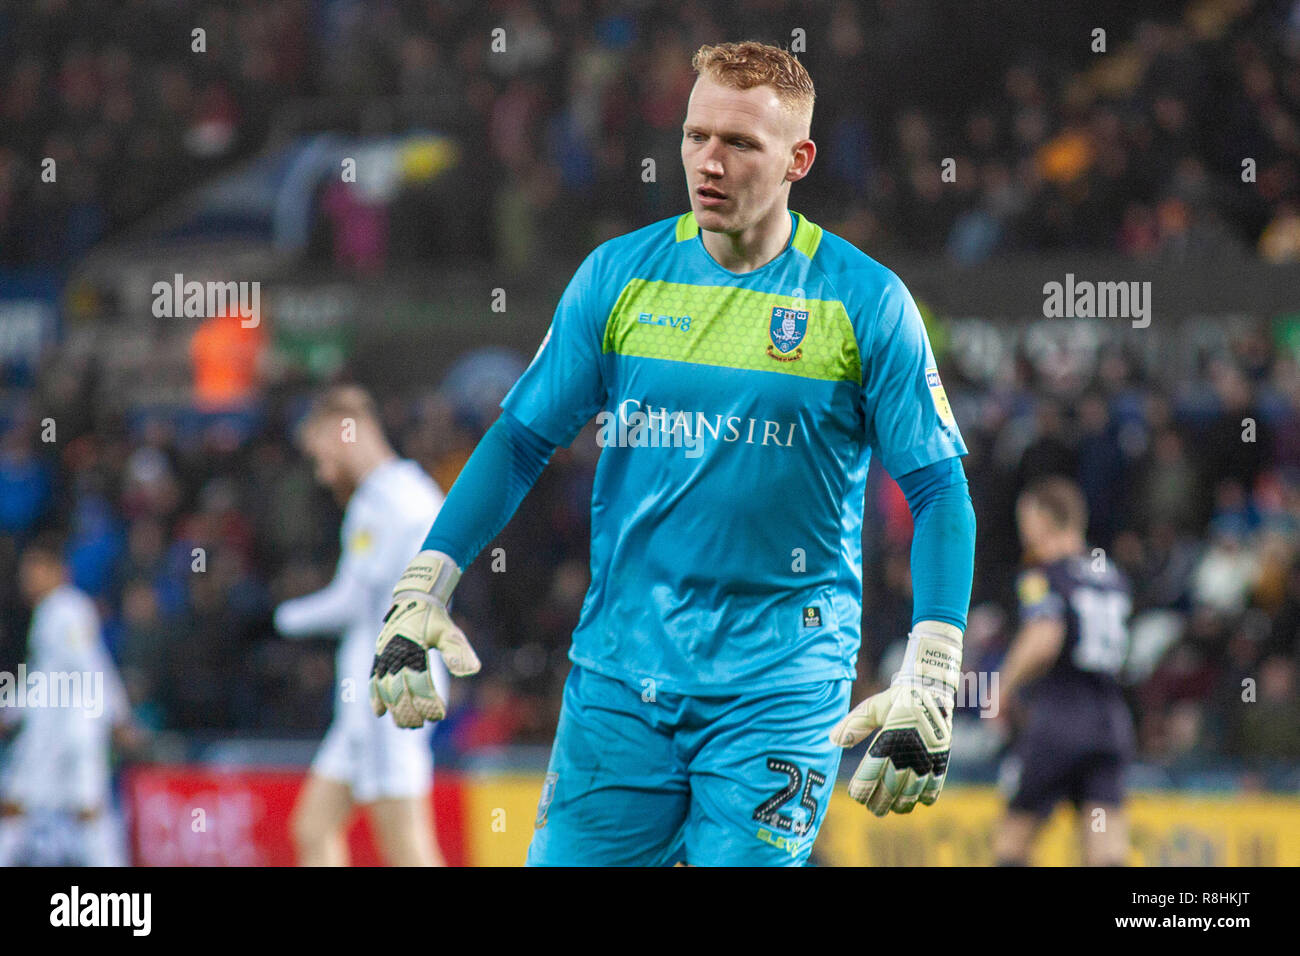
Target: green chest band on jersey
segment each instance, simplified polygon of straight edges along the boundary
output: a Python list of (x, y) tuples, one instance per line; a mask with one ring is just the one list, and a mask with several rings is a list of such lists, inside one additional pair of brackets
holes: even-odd
[(836, 300), (809, 299), (730, 286), (702, 285), (633, 279), (624, 286), (606, 322), (601, 351), (632, 357), (653, 358), (755, 371), (770, 371), (818, 380), (860, 382), (861, 362), (852, 324), (842, 303)]
[[(606, 321), (601, 351), (632, 357), (652, 358), (754, 371), (769, 371), (823, 381), (861, 383), (861, 356), (852, 324), (842, 302), (835, 299), (805, 298), (806, 290), (792, 289), (789, 294), (748, 289), (729, 285), (695, 284), (636, 278), (626, 283)], [(819, 246), (824, 230), (794, 211), (796, 225), (790, 246), (811, 261)], [(700, 233), (693, 213), (686, 213), (677, 220), (675, 236), (678, 243), (694, 240)]]

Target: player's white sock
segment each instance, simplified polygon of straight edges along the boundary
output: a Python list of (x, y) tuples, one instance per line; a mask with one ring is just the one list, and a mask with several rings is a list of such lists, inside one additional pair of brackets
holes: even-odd
[(90, 820), (80, 823), (79, 842), (84, 865), (98, 867), (120, 867), (128, 865), (121, 832), (115, 815), (107, 811)]

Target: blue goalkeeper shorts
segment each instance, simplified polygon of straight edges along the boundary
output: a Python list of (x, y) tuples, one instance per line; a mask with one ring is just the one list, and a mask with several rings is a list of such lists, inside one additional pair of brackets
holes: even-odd
[(851, 681), (833, 680), (750, 694), (713, 698), (656, 692), (574, 665), (566, 681), (558, 729), (539, 805), (527, 861), (529, 866), (659, 866), (683, 862), (693, 865), (794, 866), (806, 864), (834, 786), (842, 750), (829, 741), (829, 732), (848, 711)]

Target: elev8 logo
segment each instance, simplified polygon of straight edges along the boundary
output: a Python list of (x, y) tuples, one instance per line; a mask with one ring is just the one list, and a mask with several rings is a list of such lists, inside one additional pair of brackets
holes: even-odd
[(683, 316), (659, 315), (647, 312), (641, 312), (638, 316), (637, 323), (672, 327), (680, 331), (690, 331), (692, 318), (688, 315)]

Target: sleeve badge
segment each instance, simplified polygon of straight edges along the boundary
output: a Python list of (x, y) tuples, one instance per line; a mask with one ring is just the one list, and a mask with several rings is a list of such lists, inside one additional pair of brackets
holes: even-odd
[(926, 382), (933, 400), (938, 416), (945, 426), (951, 427), (955, 426), (955, 420), (944, 389), (942, 385), (937, 367), (930, 367), (925, 370)]
[(1048, 579), (1042, 571), (1028, 571), (1021, 575), (1017, 587), (1020, 602), (1023, 607), (1032, 607), (1042, 602), (1047, 596), (1050, 590)]

